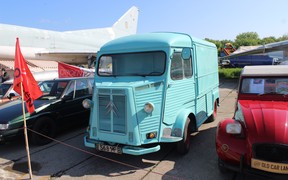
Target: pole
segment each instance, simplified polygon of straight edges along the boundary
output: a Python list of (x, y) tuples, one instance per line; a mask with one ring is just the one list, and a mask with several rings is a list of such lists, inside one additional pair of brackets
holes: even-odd
[(28, 165), (30, 178), (31, 180), (33, 179), (32, 175), (32, 171), (30, 157), (29, 147), (28, 138), (27, 131), (26, 118), (24, 104), (23, 94), (23, 90), (22, 81), (20, 84), (21, 88), (21, 92), (22, 106), (24, 122), (24, 131), (25, 139), (26, 149), (28, 161)]

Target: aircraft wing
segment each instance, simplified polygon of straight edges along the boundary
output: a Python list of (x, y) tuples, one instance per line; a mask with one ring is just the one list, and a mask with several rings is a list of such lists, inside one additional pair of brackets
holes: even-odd
[[(35, 53), (35, 59), (47, 59), (64, 62), (64, 63), (79, 64), (83, 64), (83, 62), (86, 62), (90, 60), (92, 61), (95, 60), (97, 54), (96, 51), (75, 51), (59, 50), (55, 51), (54, 49), (52, 50), (45, 50)], [(89, 62), (88, 63), (89, 65)]]

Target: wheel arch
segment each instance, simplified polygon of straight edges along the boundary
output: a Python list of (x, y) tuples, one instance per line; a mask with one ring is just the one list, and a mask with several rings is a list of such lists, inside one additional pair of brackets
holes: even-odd
[(186, 122), (187, 118), (187, 116), (190, 120), (190, 130), (191, 132), (195, 132), (197, 129), (196, 122), (196, 118), (194, 114), (190, 110), (186, 109), (186, 110), (181, 111), (176, 118), (175, 124), (174, 125), (172, 129), (173, 135), (173, 136), (182, 137), (184, 132)]
[(34, 115), (32, 122), (30, 119), (29, 126), (31, 128), (33, 128), (35, 125), (37, 120), (41, 119), (42, 118), (48, 118), (54, 121), (55, 124), (57, 124), (56, 118), (57, 120), (57, 115), (50, 112), (46, 112), (44, 113), (39, 114), (35, 116)]

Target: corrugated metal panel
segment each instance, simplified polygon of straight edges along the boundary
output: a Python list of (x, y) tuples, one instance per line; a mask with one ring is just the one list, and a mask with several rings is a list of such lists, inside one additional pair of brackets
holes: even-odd
[[(14, 71), (14, 61), (10, 60), (0, 60), (0, 66), (3, 67), (3, 66), (5, 67), (7, 71), (12, 70)], [(37, 72), (44, 71), (44, 69), (40, 67), (34, 66), (30, 66), (32, 65), (27, 64), (31, 72)]]
[[(27, 64), (31, 72), (39, 72), (49, 70), (57, 70), (58, 68), (58, 62), (54, 61), (49, 61), (31, 60), (27, 60)], [(0, 67), (3, 68), (7, 69), (7, 71), (12, 70), (14, 70), (14, 60), (0, 60)]]
[(3, 67), (4, 65), (5, 68), (14, 69), (14, 61), (5, 60), (1, 60), (0, 63), (1, 67)]
[(58, 62), (54, 61), (49, 61), (33, 60), (26, 60), (30, 63), (33, 64), (38, 67), (42, 68), (46, 70), (47, 69), (58, 69)]

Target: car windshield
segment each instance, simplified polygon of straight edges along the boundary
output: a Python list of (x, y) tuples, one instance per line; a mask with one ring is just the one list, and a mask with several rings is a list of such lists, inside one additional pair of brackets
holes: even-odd
[(4, 96), (12, 85), (13, 84), (1, 84), (0, 87), (0, 98)]
[(63, 92), (67, 85), (68, 85), (69, 81), (65, 80), (67, 81), (44, 81), (40, 83), (39, 82), (39, 86), (42, 92), (43, 92), (43, 96), (38, 99), (59, 99), (61, 96)]
[(159, 76), (163, 74), (165, 70), (165, 57), (166, 59), (165, 53), (161, 51), (156, 51), (158, 52), (149, 52), (122, 54), (104, 55), (100, 57), (98, 68), (98, 75), (101, 76)]
[(260, 95), (269, 94), (280, 94), (287, 95), (288, 93), (288, 78), (279, 78), (275, 77), (267, 78), (260, 78), (256, 77), (258, 78), (244, 78), (242, 81), (240, 91), (241, 93), (250, 94), (256, 94)]

